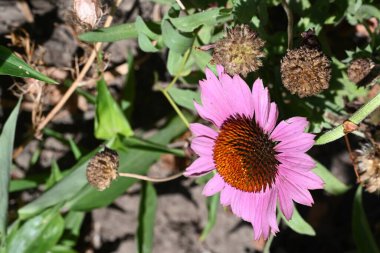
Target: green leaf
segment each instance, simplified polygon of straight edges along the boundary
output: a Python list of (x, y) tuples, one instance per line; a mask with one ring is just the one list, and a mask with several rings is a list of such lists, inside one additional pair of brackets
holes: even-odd
[(82, 154), (79, 148), (73, 139), (74, 138), (69, 137), (68, 140), (68, 142), (70, 146), (70, 148), (76, 160), (78, 160), (82, 155)]
[(208, 217), (208, 219), (206, 225), (201, 234), (200, 239), (202, 241), (204, 241), (214, 226), (216, 222), (218, 208), (219, 204), (220, 195), (219, 193), (207, 198), (206, 201), (207, 201)]
[(154, 23), (145, 23), (143, 19), (139, 16), (137, 16), (136, 19), (135, 23), (135, 27), (138, 33), (140, 34), (144, 34), (149, 38), (155, 40), (159, 39), (160, 27), (158, 24)]
[(88, 154), (84, 157), (76, 164), (70, 170), (71, 172), (49, 190), (41, 195), (41, 196), (32, 202), (24, 206), (18, 210), (19, 217), (22, 219), (25, 219), (38, 213), (49, 207), (68, 200), (72, 198), (80, 192), (83, 187), (87, 184), (85, 173), (89, 159), (93, 157), (99, 150), (101, 148), (97, 148)]
[(48, 252), (51, 253), (78, 253), (78, 252), (74, 250), (70, 247), (62, 245), (56, 245)]
[[(138, 181), (136, 179), (126, 178), (120, 178), (113, 183), (110, 188), (102, 192), (100, 192), (89, 186), (86, 177), (86, 170), (89, 159), (93, 157), (101, 148), (97, 148), (85, 156), (75, 165), (70, 169), (70, 173), (66, 176), (53, 187), (32, 202), (23, 207), (18, 210), (19, 217), (23, 219), (34, 215), (49, 207), (65, 201), (69, 201), (65, 206), (66, 210), (88, 210), (99, 207), (105, 206), (113, 202), (115, 198), (122, 194), (133, 184)], [(119, 151), (120, 159), (119, 171), (142, 174), (146, 173), (150, 165), (160, 157), (161, 152), (154, 152), (130, 148), (127, 152), (123, 151)], [(170, 140), (184, 132), (186, 130), (179, 118), (175, 118), (169, 122), (167, 126), (150, 138), (149, 141), (166, 145), (168, 144)]]
[(320, 177), (321, 177), (325, 184), (324, 186), (324, 190), (331, 194), (335, 195), (339, 195), (344, 193), (350, 189), (351, 187), (346, 185), (339, 180), (324, 166), (320, 163), (316, 161), (317, 166), (316, 167), (313, 171), (314, 173)]
[(154, 234), (154, 228), (156, 212), (157, 204), (157, 195), (154, 187), (152, 183), (148, 182), (142, 182), (142, 191), (139, 210), (137, 234), (137, 245), (138, 253), (151, 253), (153, 248)]
[(195, 91), (189, 90), (184, 90), (173, 87), (168, 90), (168, 91), (170, 95), (178, 105), (179, 105), (190, 110), (195, 110), (194, 103), (194, 101), (200, 103), (200, 93)]
[[(173, 154), (180, 157), (184, 157), (185, 156), (184, 151), (179, 149), (169, 148), (163, 145), (146, 140), (136, 137), (130, 137), (126, 138), (116, 139), (114, 146), (121, 150), (127, 151), (126, 147), (131, 148), (148, 151), (155, 152), (159, 152), (164, 153)], [(120, 141), (120, 146), (115, 146), (118, 144), (117, 141)]]
[(52, 208), (35, 217), (31, 219), (26, 221), (17, 232), (9, 244), (8, 252), (27, 253), (45, 253), (49, 251), (58, 241), (62, 234), (64, 229), (64, 220), (60, 215), (57, 208)]
[(21, 191), (34, 188), (38, 186), (38, 184), (36, 181), (25, 179), (22, 179), (18, 180), (12, 180), (10, 183), (9, 191), (10, 193), (14, 192)]
[(51, 171), (50, 175), (45, 184), (46, 189), (48, 189), (52, 187), (54, 185), (59, 181), (60, 181), (62, 177), (63, 177), (58, 165), (56, 161), (54, 159), (51, 166)]
[(167, 64), (167, 68), (169, 72), (172, 76), (179, 76), (177, 77), (184, 76), (188, 76), (191, 71), (191, 70), (193, 63), (192, 59), (190, 57), (186, 62), (184, 67), (183, 65), (186, 58), (186, 52), (185, 55), (182, 55), (176, 52), (177, 51), (170, 50), (168, 54)]
[(159, 50), (148, 37), (148, 36), (142, 33), (138, 35), (138, 41), (139, 47), (142, 51), (146, 52), (155, 53), (153, 52), (158, 52)]
[[(364, 105), (351, 116), (348, 120), (354, 123), (354, 124), (358, 124), (363, 120), (370, 114), (380, 106), (380, 93)], [(333, 129), (321, 135), (316, 141), (315, 145), (322, 145), (336, 140), (344, 136), (343, 128), (343, 124), (341, 124)]]
[(16, 106), (12, 111), (10, 115), (4, 125), (0, 138), (0, 162), (1, 166), (0, 175), (0, 246), (4, 245), (6, 234), (7, 221), (8, 199), (10, 173), (12, 165), (12, 157), (14, 142), (16, 127), (17, 120), (20, 106), (22, 98), (20, 98)]
[(25, 62), (14, 54), (7, 48), (3, 46), (0, 46), (0, 75), (9, 75), (24, 78), (32, 78), (40, 80), (49, 83), (57, 84), (59, 83), (50, 78), (35, 70), (31, 67)]
[(85, 213), (83, 212), (70, 211), (66, 216), (65, 219), (65, 230), (60, 242), (61, 245), (67, 247), (75, 247), (80, 234), (81, 227), (85, 217)]
[(223, 8), (214, 8), (216, 9), (211, 9), (201, 12), (190, 15), (183, 16), (174, 18), (170, 18), (170, 20), (175, 27), (180, 30), (184, 32), (191, 32), (202, 25), (211, 26), (215, 26), (219, 24), (223, 24), (233, 19), (231, 11)]
[(316, 234), (314, 230), (302, 217), (297, 210), (295, 206), (294, 208), (293, 215), (291, 219), (289, 221), (283, 216), (282, 212), (280, 212), (283, 220), (292, 230), (300, 234), (308, 235), (311, 236), (315, 236)]
[(95, 136), (99, 139), (111, 139), (119, 134), (123, 135), (127, 137), (133, 135), (133, 131), (129, 123), (125, 117), (122, 111), (116, 102), (111, 95), (103, 78), (97, 82), (97, 89), (98, 93), (96, 101), (95, 131)]
[(380, 19), (380, 10), (374, 6), (365, 4), (364, 4), (356, 11), (355, 16), (355, 18), (360, 22), (362, 22), (367, 19), (374, 17), (378, 19)]
[(161, 25), (162, 33), (163, 40), (165, 44), (169, 49), (174, 51), (179, 54), (182, 54), (187, 50), (192, 47), (193, 41), (194, 41), (194, 37), (190, 34), (186, 33), (182, 33), (175, 29), (169, 21), (165, 19), (166, 20), (163, 20)]
[(89, 42), (112, 42), (121, 40), (137, 38), (138, 34), (134, 23), (126, 23), (128, 24), (117, 25), (106, 28), (103, 28), (82, 34), (79, 37), (81, 40)]
[(134, 58), (133, 54), (129, 51), (128, 52), (128, 57), (127, 61), (128, 65), (128, 71), (125, 82), (125, 85), (122, 92), (122, 101), (128, 102), (131, 105), (124, 111), (128, 120), (130, 120), (133, 110), (134, 100), (135, 102), (136, 88), (135, 69)]
[(366, 218), (365, 212), (363, 208), (362, 201), (362, 188), (363, 187), (359, 186), (355, 194), (353, 206), (352, 221), (352, 228), (354, 240), (356, 244), (358, 249), (358, 253), (380, 253), (380, 251), (377, 245), (371, 232), (370, 227)]
[[(96, 190), (88, 185), (77, 194), (76, 198), (72, 199), (65, 207), (70, 209), (84, 211), (100, 207), (106, 206), (113, 202), (115, 198), (116, 198), (125, 192), (133, 184), (139, 180), (131, 178), (120, 178), (113, 182), (110, 188), (104, 191), (100, 192)], [(141, 149), (129, 148), (128, 151), (118, 150), (120, 161), (119, 171), (138, 174), (145, 174), (151, 165), (153, 163), (159, 158), (162, 153), (158, 151), (149, 151)], [(179, 118), (177, 117), (169, 121), (168, 124), (154, 135), (148, 139), (148, 141), (161, 144), (162, 145), (167, 145), (169, 141), (183, 133), (186, 129)], [(111, 147), (116, 149), (118, 147)], [(192, 117), (190, 117), (191, 122)]]

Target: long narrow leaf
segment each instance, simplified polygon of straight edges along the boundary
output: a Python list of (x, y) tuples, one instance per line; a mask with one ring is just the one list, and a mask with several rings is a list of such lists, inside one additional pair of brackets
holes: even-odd
[(380, 251), (377, 246), (372, 234), (362, 205), (362, 188), (363, 187), (359, 186), (356, 192), (354, 200), (352, 218), (352, 228), (354, 240), (357, 246), (359, 253), (380, 253)]
[(156, 212), (157, 202), (157, 195), (154, 187), (152, 183), (148, 182), (144, 182), (143, 184), (141, 197), (139, 211), (137, 234), (137, 248), (139, 253), (151, 253), (153, 248), (154, 232), (154, 228)]
[(218, 208), (219, 204), (220, 194), (216, 194), (212, 196), (207, 198), (207, 199), (208, 219), (205, 228), (204, 228), (200, 237), (201, 242), (202, 241), (205, 240), (207, 236), (210, 232), (214, 226), (216, 222)]
[(21, 97), (16, 106), (13, 110), (9, 117), (4, 125), (0, 138), (0, 163), (2, 167), (0, 171), (0, 236), (1, 246), (3, 246), (5, 241), (6, 234), (7, 220), (8, 198), (10, 172), (12, 164), (12, 156), (17, 119), (21, 101)]
[(292, 218), (288, 221), (281, 213), (283, 221), (294, 231), (300, 234), (308, 235), (311, 236), (315, 236), (316, 233), (315, 232), (313, 228), (304, 220), (295, 207), (294, 206), (294, 210)]
[(35, 70), (31, 67), (25, 62), (21, 59), (12, 53), (13, 52), (4, 46), (0, 46), (0, 75), (9, 75), (18, 77), (31, 78), (37, 79), (45, 82), (50, 83), (57, 84), (57, 82), (50, 78)]

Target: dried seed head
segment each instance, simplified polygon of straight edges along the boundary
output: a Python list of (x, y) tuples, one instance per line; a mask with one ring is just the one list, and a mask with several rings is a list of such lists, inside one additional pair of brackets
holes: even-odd
[(102, 11), (99, 2), (99, 0), (73, 0), (73, 10), (74, 16), (78, 22), (81, 26), (87, 29), (90, 29), (95, 28), (102, 14)]
[(86, 172), (88, 182), (94, 187), (101, 191), (102, 191), (109, 187), (112, 181), (116, 179), (118, 175), (117, 171), (119, 164), (119, 157), (116, 151), (110, 149), (105, 147), (104, 151), (98, 153), (89, 161)]
[(288, 50), (286, 55), (283, 58), (281, 62), (281, 77), (284, 85), (292, 94), (296, 94), (301, 97), (316, 95), (329, 87), (329, 83), (331, 76), (331, 70), (330, 61), (320, 50), (305, 47), (301, 47), (296, 49)]
[(380, 151), (378, 146), (366, 145), (360, 150), (356, 151), (357, 155), (355, 162), (356, 162), (358, 168), (360, 180), (368, 192), (380, 194)]
[(375, 65), (373, 61), (371, 59), (367, 58), (359, 58), (352, 61), (351, 62), (347, 70), (348, 78), (353, 82), (357, 84), (363, 80), (368, 76)]
[(240, 74), (245, 77), (249, 73), (257, 70), (263, 65), (261, 60), (266, 54), (262, 51), (265, 43), (257, 34), (257, 33), (251, 30), (248, 25), (241, 25), (235, 27), (227, 32), (227, 37), (216, 42), (211, 62), (214, 64), (219, 64), (224, 66), (226, 72), (231, 75)]

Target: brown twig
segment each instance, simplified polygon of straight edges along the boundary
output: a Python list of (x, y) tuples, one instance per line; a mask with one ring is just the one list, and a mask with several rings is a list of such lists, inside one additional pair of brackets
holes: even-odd
[[(89, 58), (77, 77), (70, 87), (66, 92), (61, 99), (49, 113), (44, 120), (40, 123), (36, 129), (35, 136), (39, 136), (41, 131), (56, 115), (62, 108), (79, 85), (91, 67), (96, 58), (98, 52), (102, 46), (102, 42), (97, 42), (94, 47)], [(113, 20), (113, 15), (117, 8), (123, 0), (115, 0), (114, 6), (112, 9), (110, 14), (107, 18), (103, 27), (109, 27)]]
[(287, 29), (288, 43), (288, 49), (291, 49), (293, 45), (293, 22), (294, 24), (293, 14), (287, 2), (287, 0), (282, 0), (281, 2), (285, 12), (286, 12), (287, 17), (288, 21)]
[(153, 178), (146, 176), (137, 174), (127, 173), (119, 173), (119, 176), (123, 177), (132, 178), (138, 179), (146, 181), (158, 183), (171, 181), (180, 177), (183, 176), (183, 173), (181, 172), (165, 178)]
[(356, 175), (357, 179), (357, 182), (360, 183), (360, 179), (354, 156), (352, 150), (348, 136), (348, 134), (357, 130), (358, 129), (358, 125), (348, 120), (346, 120), (343, 124), (343, 129), (345, 142), (348, 150), (350, 159), (353, 165), (354, 171)]

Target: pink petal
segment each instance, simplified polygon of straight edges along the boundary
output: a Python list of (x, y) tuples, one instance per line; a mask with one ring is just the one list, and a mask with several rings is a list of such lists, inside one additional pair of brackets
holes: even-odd
[(192, 133), (195, 137), (202, 136), (206, 136), (210, 137), (210, 138), (215, 140), (218, 134), (216, 131), (211, 128), (199, 123), (194, 123), (190, 124), (190, 127), (189, 127)]
[(290, 220), (293, 214), (294, 206), (293, 201), (284, 189), (284, 186), (280, 185), (278, 187), (278, 194), (280, 205), (280, 207), (283, 213), (287, 220)]
[(303, 117), (293, 117), (286, 120), (280, 122), (271, 134), (271, 139), (274, 140), (279, 141), (286, 140), (289, 136), (293, 136), (303, 132), (308, 124), (308, 121)]
[(291, 180), (294, 185), (297, 185), (304, 189), (323, 189), (324, 183), (319, 176), (318, 176), (311, 171), (308, 171), (302, 172), (299, 170), (293, 170), (292, 168), (288, 168), (285, 166), (281, 166), (281, 164), (278, 168), (278, 172), (289, 180)]
[(220, 117), (221, 116), (213, 111), (210, 111), (206, 109), (200, 105), (195, 102), (194, 101), (194, 105), (197, 111), (201, 118), (202, 118), (213, 123), (215, 126), (220, 127), (224, 120), (224, 119)]
[(221, 65), (217, 65), (216, 67), (219, 78), (223, 72), (224, 74), (224, 67)]
[(213, 156), (213, 152), (214, 140), (210, 138), (201, 136), (194, 138), (191, 143), (191, 149), (195, 151), (194, 152), (200, 156), (207, 156), (211, 157)]
[(270, 105), (270, 109), (268, 119), (263, 129), (264, 129), (265, 132), (268, 133), (272, 132), (274, 127), (275, 127), (277, 121), (278, 115), (278, 111), (277, 106), (273, 101)]
[(230, 105), (225, 102), (225, 94), (218, 79), (214, 75), (212, 79), (208, 79), (204, 81), (200, 81), (201, 98), (203, 109), (209, 113), (214, 121), (217, 121), (222, 123), (227, 117), (233, 113)]
[(241, 79), (239, 75), (235, 75), (232, 79), (228, 74), (222, 74), (220, 77), (221, 84), (222, 82), (223, 89), (227, 95), (225, 103), (229, 104), (233, 110), (233, 114), (245, 115), (251, 118), (253, 117), (254, 110), (253, 105), (252, 97), (251, 96), (251, 92), (247, 84)]
[(215, 174), (213, 178), (208, 181), (203, 190), (202, 194), (206, 196), (211, 196), (219, 192), (224, 188), (225, 184), (225, 182), (221, 176), (217, 173), (218, 174)]
[(303, 170), (305, 169), (310, 170), (314, 168), (315, 168), (316, 164), (314, 160), (308, 155), (306, 153), (300, 152), (295, 153), (291, 152), (287, 152), (283, 153), (280, 153), (276, 155), (276, 159), (282, 164), (283, 164), (288, 167), (299, 170)]
[(188, 167), (187, 168), (184, 173), (185, 176), (200, 176), (205, 174), (215, 169), (215, 166), (213, 161), (211, 157), (200, 157), (197, 159)]
[(265, 87), (265, 90), (261, 79), (257, 79), (253, 84), (252, 93), (254, 106), (255, 116), (256, 121), (260, 127), (264, 127), (268, 118), (269, 109), (270, 105), (270, 101), (268, 91)]
[(301, 186), (294, 184), (291, 180), (286, 178), (282, 175), (278, 176), (281, 185), (282, 185), (284, 193), (285, 194), (289, 195), (295, 202), (305, 205), (310, 206), (314, 203), (312, 197), (310, 193), (307, 189), (301, 187)]
[(222, 190), (220, 198), (220, 201), (223, 206), (227, 206), (231, 204), (231, 200), (233, 196), (235, 189), (231, 187), (227, 184), (226, 184), (225, 188)]
[(286, 141), (282, 141), (278, 144), (275, 146), (275, 150), (279, 152), (305, 152), (307, 151), (314, 145), (315, 141), (314, 142), (315, 135), (307, 133), (299, 133), (299, 134), (288, 138)]

